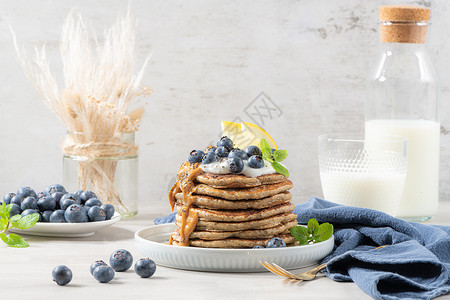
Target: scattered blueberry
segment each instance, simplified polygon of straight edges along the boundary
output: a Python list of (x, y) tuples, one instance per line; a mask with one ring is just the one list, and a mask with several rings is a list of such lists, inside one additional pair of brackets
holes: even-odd
[(114, 214), (115, 213), (115, 209), (113, 205), (109, 204), (104, 204), (100, 207), (105, 211), (106, 216), (106, 220), (110, 220)]
[(42, 222), (50, 222), (50, 217), (53, 212), (54, 211), (47, 210), (43, 212), (42, 211), (41, 217), (42, 215)]
[(56, 206), (56, 202), (54, 198), (51, 196), (46, 196), (37, 200), (37, 204), (40, 211), (43, 212), (48, 210), (52, 211), (55, 210)]
[(46, 188), (45, 192), (49, 195), (50, 195), (56, 192), (63, 192), (61, 193), (65, 194), (67, 193), (65, 189), (62, 185), (58, 184), (54, 184)]
[(60, 266), (55, 267), (52, 272), (53, 282), (54, 280), (57, 284), (62, 286), (68, 284), (72, 279), (72, 273), (70, 269), (66, 266), (62, 265), (58, 265)]
[(7, 194), (3, 197), (3, 202), (6, 204), (10, 204), (11, 199), (15, 196), (17, 195), (14, 193), (9, 193)]
[(93, 272), (96, 267), (101, 266), (109, 266), (102, 260), (98, 260), (93, 263), (92, 263), (90, 267), (90, 272), (92, 276), (93, 274)]
[(133, 258), (130, 252), (124, 249), (120, 249), (113, 252), (110, 257), (110, 264), (113, 269), (118, 272), (126, 271), (127, 270), (131, 267), (133, 260)]
[(209, 148), (208, 146), (207, 152), (216, 152), (214, 151), (218, 148), (215, 146), (210, 146)]
[(51, 214), (49, 219), (50, 221), (50, 223), (67, 223), (67, 222), (64, 215), (65, 215), (65, 211), (63, 210), (56, 210)]
[(253, 249), (264, 249), (264, 247), (259, 245), (257, 245), (252, 248)]
[(9, 217), (11, 217), (15, 215), (23, 213), (22, 212), (22, 211), (19, 205), (15, 204), (12, 204), (12, 206), (11, 210), (9, 214)]
[(248, 157), (246, 152), (238, 148), (233, 148), (229, 153), (228, 158), (238, 157), (239, 158), (243, 160), (247, 160)]
[(250, 157), (254, 155), (257, 155), (262, 156), (262, 153), (260, 149), (258, 148), (260, 147), (254, 146), (250, 146), (246, 148), (245, 151), (247, 153), (248, 157)]
[(216, 156), (219, 157), (228, 157), (230, 151), (228, 150), (230, 149), (224, 146), (219, 146), (215, 151)]
[(102, 204), (100, 200), (96, 198), (92, 198), (90, 199), (85, 202), (85, 206), (93, 207), (94, 206), (101, 206)]
[(217, 161), (217, 157), (214, 152), (215, 151), (209, 151), (203, 156), (202, 163), (205, 164), (209, 164)]
[(97, 195), (94, 192), (90, 191), (82, 191), (79, 195), (82, 205), (83, 204), (87, 201), (92, 198), (96, 198), (98, 199)]
[(94, 222), (100, 221), (104, 221), (106, 218), (106, 214), (104, 210), (99, 206), (94, 206), (89, 209), (87, 214), (88, 214), (89, 221)]
[(248, 160), (247, 165), (252, 168), (259, 169), (264, 167), (264, 162), (262, 157), (258, 155), (252, 155)]
[(78, 223), (87, 222), (88, 220), (86, 213), (84, 208), (80, 207), (82, 206), (77, 204), (71, 204), (65, 211), (64, 216), (67, 222), (70, 223)]
[(109, 282), (114, 278), (115, 274), (114, 270), (110, 267), (106, 265), (99, 265), (101, 266), (97, 266), (93, 271), (93, 275), (95, 279), (101, 283), (105, 283)]
[(233, 173), (241, 173), (244, 168), (244, 164), (242, 160), (240, 158), (236, 157), (233, 157), (228, 159), (228, 166), (229, 170)]
[(68, 199), (75, 201), (76, 204), (80, 205), (81, 203), (80, 197), (75, 194), (69, 193), (64, 194), (60, 199), (60, 203), (61, 202)]
[(156, 265), (154, 261), (148, 258), (141, 258), (140, 260), (135, 263), (134, 269), (137, 275), (143, 278), (148, 278), (152, 276), (155, 273), (156, 269)]
[(226, 136), (222, 136), (224, 137), (221, 137), (217, 143), (217, 145), (218, 147), (223, 146), (229, 148), (227, 149), (232, 149), (233, 147), (233, 143), (231, 139)]
[(202, 161), (202, 158), (204, 154), (204, 152), (200, 150), (192, 150), (188, 158), (189, 163), (192, 164), (197, 163)]
[(266, 248), (275, 248), (286, 247), (286, 244), (283, 239), (282, 239), (278, 237), (274, 237), (269, 240), (266, 245)]
[(21, 196), (21, 197), (25, 199), (26, 198), (31, 196), (32, 197), (36, 198), (37, 196), (36, 192), (31, 188), (27, 186), (28, 187), (20, 187), (17, 192), (16, 194)]
[(26, 198), (21, 202), (21, 208), (24, 212), (27, 209), (33, 209), (38, 210), (38, 206), (37, 199), (34, 197), (30, 196)]
[(11, 198), (10, 203), (11, 204), (15, 204), (19, 206), (21, 206), (22, 200), (23, 202), (23, 198), (19, 195), (15, 195), (15, 196)]

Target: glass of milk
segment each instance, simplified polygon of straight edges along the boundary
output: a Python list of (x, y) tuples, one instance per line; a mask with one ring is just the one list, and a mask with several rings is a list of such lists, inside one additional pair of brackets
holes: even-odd
[(344, 205), (375, 209), (396, 216), (401, 199), (407, 170), (407, 157), (408, 139), (398, 136), (366, 136), (366, 138), (359, 136), (346, 134), (348, 135), (319, 135), (319, 160), (321, 184), (325, 200)]

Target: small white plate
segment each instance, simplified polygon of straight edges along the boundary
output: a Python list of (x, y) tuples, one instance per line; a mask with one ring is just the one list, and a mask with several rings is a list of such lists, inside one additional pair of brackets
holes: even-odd
[(257, 249), (224, 249), (174, 246), (167, 244), (170, 235), (177, 226), (172, 223), (168, 224), (155, 225), (141, 229), (135, 233), (135, 243), (139, 251), (145, 256), (150, 258), (160, 265), (168, 267), (188, 270), (203, 271), (228, 272), (257, 272), (267, 270), (260, 265), (259, 261), (265, 261), (277, 264), (287, 269), (299, 268), (309, 266), (317, 263), (332, 251), (334, 244), (334, 236), (327, 240), (316, 244), (301, 246), (295, 246), (283, 248)]
[(38, 222), (32, 227), (28, 229), (23, 230), (15, 228), (8, 229), (11, 232), (22, 234), (38, 236), (61, 237), (66, 237), (70, 238), (75, 237), (85, 237), (93, 235), (95, 232), (117, 223), (120, 219), (120, 215), (116, 213), (110, 220), (100, 221), (95, 222), (77, 223), (50, 223)]

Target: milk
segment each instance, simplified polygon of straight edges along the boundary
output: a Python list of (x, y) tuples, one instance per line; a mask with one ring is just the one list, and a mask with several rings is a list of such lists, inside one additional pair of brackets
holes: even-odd
[(440, 125), (438, 122), (425, 120), (371, 120), (366, 122), (365, 127), (366, 136), (375, 135), (396, 135), (408, 138), (408, 166), (404, 188), (402, 197), (398, 211), (397, 216), (401, 218), (419, 219), (424, 220), (436, 214), (438, 206), (439, 192), (439, 154), (440, 132)]

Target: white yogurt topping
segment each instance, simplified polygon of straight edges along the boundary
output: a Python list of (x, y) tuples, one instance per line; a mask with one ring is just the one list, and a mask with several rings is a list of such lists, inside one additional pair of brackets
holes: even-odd
[[(201, 164), (200, 167), (203, 171), (207, 173), (222, 174), (229, 174), (233, 173), (228, 169), (228, 158), (219, 158), (218, 162), (214, 162), (209, 164)], [(270, 163), (264, 160), (264, 167), (258, 169), (249, 167), (247, 164), (247, 160), (243, 160), (244, 164), (244, 170), (238, 174), (242, 174), (248, 177), (257, 177), (263, 175), (277, 173), (272, 167)]]

